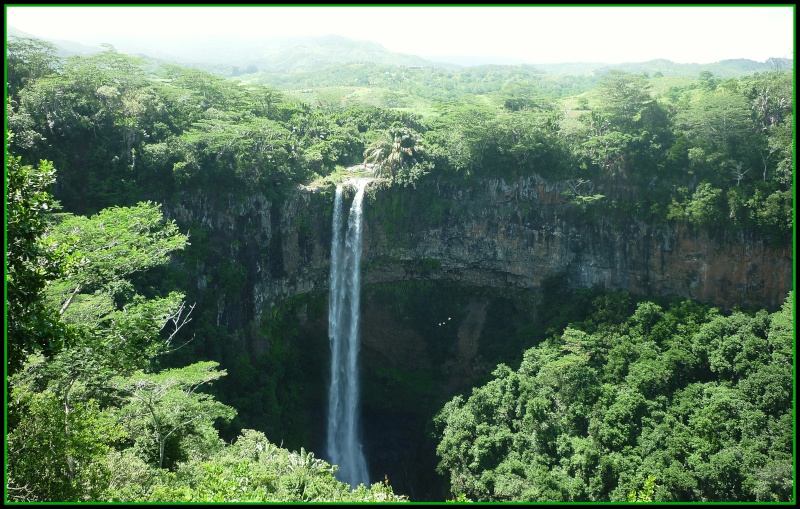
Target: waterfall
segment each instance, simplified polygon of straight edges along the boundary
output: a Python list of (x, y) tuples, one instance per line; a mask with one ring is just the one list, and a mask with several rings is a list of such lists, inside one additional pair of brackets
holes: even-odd
[(327, 451), (329, 463), (339, 465), (337, 478), (355, 488), (361, 483), (369, 486), (367, 467), (360, 440), (358, 366), (357, 362), (359, 345), (360, 265), (361, 254), (362, 206), (364, 190), (370, 179), (356, 179), (356, 194), (350, 209), (346, 232), (343, 232), (343, 190), (341, 185), (337, 186), (334, 203), (332, 244), (331, 250), (329, 313), (328, 321), (331, 352), (331, 369), (327, 437)]

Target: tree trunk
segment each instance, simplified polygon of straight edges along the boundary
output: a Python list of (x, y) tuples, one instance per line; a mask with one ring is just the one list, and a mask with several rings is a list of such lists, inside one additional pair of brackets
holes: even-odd
[(73, 292), (70, 296), (64, 303), (59, 311), (59, 315), (63, 315), (63, 314), (71, 303), (75, 296), (80, 290), (81, 289), (81, 285), (77, 285), (77, 286)]
[(64, 420), (66, 443), (66, 459), (68, 470), (68, 476), (70, 481), (73, 481), (75, 473), (74, 460), (70, 452), (70, 444), (71, 434), (69, 420), (71, 412), (71, 407), (69, 403), (69, 395), (71, 388), (75, 382), (74, 378), (69, 384), (64, 393), (64, 402), (65, 416)]

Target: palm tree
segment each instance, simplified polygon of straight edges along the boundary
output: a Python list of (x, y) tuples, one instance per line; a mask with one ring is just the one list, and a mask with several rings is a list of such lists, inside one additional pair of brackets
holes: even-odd
[(392, 126), (382, 136), (367, 148), (364, 153), (364, 164), (375, 163), (375, 175), (379, 177), (385, 175), (392, 177), (402, 168), (416, 164), (425, 152), (424, 147), (418, 142), (418, 133), (411, 129), (404, 126)]

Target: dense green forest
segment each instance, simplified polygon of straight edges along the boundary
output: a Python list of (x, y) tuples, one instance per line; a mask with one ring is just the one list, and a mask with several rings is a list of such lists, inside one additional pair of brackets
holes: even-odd
[(436, 419), (441, 471), (448, 473), (453, 491), (476, 501), (789, 501), (793, 496), (793, 301), (790, 297), (779, 312), (735, 313), (729, 315), (686, 301), (673, 303), (665, 308), (648, 301), (639, 303), (631, 314), (630, 296), (613, 292), (584, 302), (593, 311), (587, 319), (574, 322), (536, 347), (526, 351), (517, 371), (500, 364), (487, 384), (474, 389), (469, 397), (458, 396), (445, 405)]
[[(334, 478), (335, 468), (307, 451), (308, 398), (296, 390), (306, 376), (303, 358), (285, 345), (293, 330), (278, 305), (258, 327), (272, 347), (260, 356), (249, 356), (233, 332), (215, 321), (208, 296), (185, 283), (190, 266), (212, 258), (219, 263), (214, 292), (235, 292), (245, 274), (212, 244), (209, 229), (195, 228), (186, 235), (160, 208), (184, 192), (200, 192), (212, 197), (261, 192), (277, 203), (301, 184), (329, 185), (342, 180), (345, 166), (373, 162), (377, 174), (397, 187), (444, 181), (466, 186), (475, 179), (514, 179), (534, 174), (569, 183), (569, 205), (590, 220), (600, 217), (631, 218), (753, 236), (777, 246), (790, 245), (793, 231), (793, 73), (779, 70), (724, 79), (707, 72), (688, 79), (611, 71), (597, 78), (550, 75), (514, 67), (489, 67), (457, 72), (358, 64), (258, 83), (260, 76), (237, 80), (117, 53), (112, 46), (94, 56), (57, 57), (54, 45), (33, 39), (11, 38), (7, 45), (7, 500), (19, 501), (403, 501), (387, 480), (352, 491)], [(517, 367), (499, 366), (488, 383), (446, 404), (433, 423), (441, 472), (448, 477), (453, 497), (477, 501), (526, 500), (790, 501), (793, 496), (793, 296), (778, 310), (737, 310), (731, 313), (689, 302), (656, 302), (594, 290), (549, 301), (539, 315), (550, 317)]]

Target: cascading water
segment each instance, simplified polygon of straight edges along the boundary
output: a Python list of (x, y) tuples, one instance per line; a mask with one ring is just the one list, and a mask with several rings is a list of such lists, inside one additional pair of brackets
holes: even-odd
[(354, 488), (362, 483), (369, 487), (367, 467), (360, 442), (358, 358), (359, 341), (360, 269), (362, 221), (362, 205), (364, 190), (370, 179), (356, 179), (356, 194), (350, 210), (346, 231), (342, 236), (343, 222), (343, 190), (341, 185), (337, 186), (334, 205), (331, 256), (329, 310), (329, 336), (332, 354), (327, 437), (327, 451), (329, 463), (339, 465), (337, 477)]

